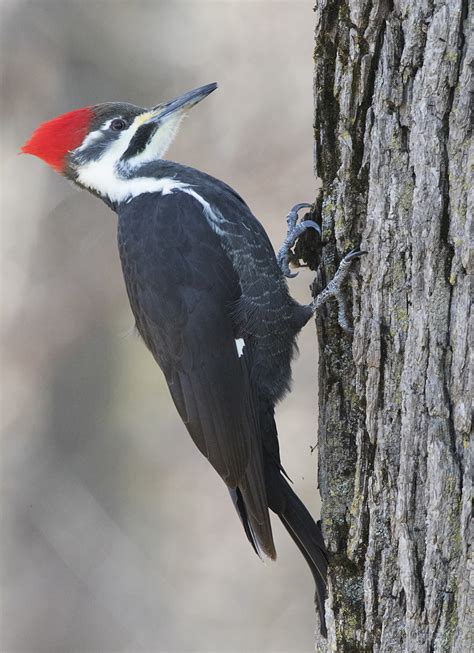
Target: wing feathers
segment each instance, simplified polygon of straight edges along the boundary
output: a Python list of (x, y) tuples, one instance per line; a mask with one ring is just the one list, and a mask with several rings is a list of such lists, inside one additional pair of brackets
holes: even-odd
[(264, 477), (262, 473), (260, 456), (258, 452), (254, 452), (250, 459), (248, 468), (245, 477), (239, 485), (245, 504), (249, 520), (254, 534), (262, 551), (274, 561), (276, 558), (276, 552), (274, 544), (268, 508)]
[(232, 312), (241, 293), (238, 279), (231, 262), (216, 234), (212, 231), (203, 213), (201, 204), (188, 194), (177, 193), (159, 198), (151, 194), (140, 196), (119, 210), (119, 241), (124, 277), (138, 329), (166, 376), (174, 402), (193, 440), (231, 489), (239, 488), (245, 505), (249, 528), (265, 553), (273, 558), (275, 553), (269, 517), (261, 450), (261, 437), (251, 380), (243, 357), (239, 358), (235, 345), (238, 330)]

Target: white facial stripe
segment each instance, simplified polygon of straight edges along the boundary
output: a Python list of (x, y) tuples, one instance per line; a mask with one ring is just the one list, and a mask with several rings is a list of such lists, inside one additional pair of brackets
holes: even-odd
[(243, 339), (241, 338), (237, 339), (235, 339), (235, 343), (237, 352), (239, 359), (243, 354), (243, 350), (245, 346), (245, 343)]
[[(181, 188), (183, 184), (169, 180), (159, 180), (145, 177), (129, 178), (125, 177), (120, 173), (119, 162), (129, 145), (139, 126), (143, 124), (143, 114), (136, 117), (131, 126), (126, 130), (122, 131), (118, 137), (108, 148), (100, 158), (78, 166), (77, 171), (77, 182), (87, 188), (91, 189), (108, 198), (113, 202), (124, 202), (142, 193), (153, 192), (171, 193), (174, 188)], [(162, 158), (172, 141), (184, 116), (184, 112), (179, 114), (173, 115), (158, 129), (143, 152), (121, 164), (132, 170), (148, 162)], [(101, 129), (90, 133), (80, 147), (75, 150), (76, 154), (82, 151), (102, 136), (102, 129), (107, 129), (111, 121), (107, 121)]]
[(91, 145), (102, 138), (103, 134), (100, 129), (89, 133), (86, 137), (81, 145), (77, 148), (76, 148), (75, 152), (81, 152), (87, 149)]
[(91, 132), (87, 135), (83, 142), (74, 152), (79, 153), (85, 150), (91, 145), (99, 140), (103, 138), (104, 133), (109, 128), (111, 124), (114, 119), (109, 119), (98, 129)]

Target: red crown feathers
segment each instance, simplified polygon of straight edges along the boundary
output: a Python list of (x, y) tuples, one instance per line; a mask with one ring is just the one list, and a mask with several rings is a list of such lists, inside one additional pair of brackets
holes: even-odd
[(22, 152), (39, 157), (60, 174), (64, 169), (66, 154), (80, 145), (88, 132), (93, 116), (93, 111), (91, 107), (87, 107), (71, 111), (44, 123), (39, 126), (21, 149)]

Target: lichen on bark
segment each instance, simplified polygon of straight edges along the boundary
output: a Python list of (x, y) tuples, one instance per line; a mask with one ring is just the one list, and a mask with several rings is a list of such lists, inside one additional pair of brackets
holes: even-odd
[[(353, 275), (347, 292), (352, 302), (355, 330), (353, 338), (341, 333), (333, 306), (317, 317), (320, 357), (319, 477), (324, 535), (332, 555), (328, 605), (329, 641), (318, 641), (319, 651), (474, 651), (472, 609), (472, 541), (468, 526), (472, 493), (472, 456), (468, 367), (469, 281), (469, 231), (472, 221), (472, 195), (467, 194), (473, 171), (470, 118), (473, 53), (472, 8), (461, 0), (432, 1), (424, 0), (316, 0), (315, 91), (315, 166), (323, 186), (316, 207), (322, 218), (324, 250), (314, 289), (316, 293), (334, 273), (342, 254), (359, 242), (368, 252)], [(319, 263), (308, 254), (307, 263), (314, 268)]]

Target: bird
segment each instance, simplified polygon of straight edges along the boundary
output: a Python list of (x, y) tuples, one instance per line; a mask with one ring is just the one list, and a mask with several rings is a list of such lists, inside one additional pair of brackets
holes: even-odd
[(320, 223), (308, 219), (298, 223), (298, 212), (310, 204), (297, 204), (288, 215), (288, 234), (277, 256), (266, 232), (240, 195), (225, 183), (201, 171), (163, 158), (188, 111), (217, 88), (213, 82), (149, 109), (122, 102), (109, 102), (76, 109), (40, 124), (22, 148), (22, 152), (39, 157), (55, 171), (102, 200), (118, 215), (118, 246), (125, 285), (138, 332), (164, 374), (173, 402), (194, 443), (224, 481), (250, 544), (258, 555), (277, 558), (269, 512), (276, 513), (308, 564), (315, 581), (315, 599), (322, 636), (327, 636), (324, 606), (326, 597), (329, 556), (319, 523), (315, 521), (292, 488), (281, 462), (274, 407), (290, 389), (292, 360), (296, 352), (296, 336), (319, 307), (333, 296), (338, 302), (341, 328), (349, 330), (341, 287), (351, 263), (363, 253), (356, 249), (343, 258), (335, 276), (310, 305), (301, 305), (291, 297), (288, 287), (290, 249), (304, 230), (311, 229), (321, 235)]

